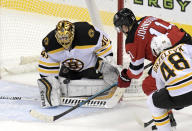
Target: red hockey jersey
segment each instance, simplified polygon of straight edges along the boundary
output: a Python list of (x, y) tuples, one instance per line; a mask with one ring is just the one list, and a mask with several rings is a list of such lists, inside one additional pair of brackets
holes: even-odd
[(146, 16), (148, 17), (143, 17), (142, 19), (138, 21), (138, 25), (134, 26), (132, 30), (127, 34), (126, 45), (125, 44), (126, 51), (129, 55), (130, 53), (131, 61), (129, 67), (127, 71), (128, 77), (132, 79), (133, 78), (139, 78), (142, 74), (144, 67), (144, 59), (150, 60), (150, 61), (154, 62), (156, 58), (152, 55), (152, 52), (150, 47), (151, 41), (153, 36), (157, 36), (161, 34), (166, 34), (170, 39), (173, 45), (179, 42), (183, 37), (185, 33), (185, 32), (180, 31), (180, 29), (176, 26), (170, 23), (158, 18), (150, 16)]

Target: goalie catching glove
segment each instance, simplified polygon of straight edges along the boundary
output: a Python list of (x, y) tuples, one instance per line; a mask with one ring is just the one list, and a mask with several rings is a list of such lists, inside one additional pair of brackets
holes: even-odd
[(95, 67), (97, 72), (99, 72), (103, 74), (103, 79), (105, 83), (109, 85), (113, 85), (114, 83), (118, 81), (119, 72), (117, 68), (111, 64), (106, 60), (103, 60), (103, 59), (99, 57)]
[(131, 80), (128, 76), (127, 73), (127, 69), (123, 69), (120, 74), (118, 78), (118, 87), (122, 88), (126, 88), (130, 86)]

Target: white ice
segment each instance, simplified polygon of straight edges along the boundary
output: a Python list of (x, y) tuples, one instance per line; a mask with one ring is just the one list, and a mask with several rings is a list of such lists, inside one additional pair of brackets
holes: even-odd
[[(47, 123), (36, 119), (29, 115), (29, 110), (34, 109), (40, 112), (51, 115), (55, 115), (64, 111), (71, 107), (59, 107), (51, 109), (40, 109), (40, 102), (28, 101), (20, 101), (0, 100), (0, 124), (1, 130), (11, 131), (13, 130), (18, 131), (22, 131), (31, 130), (29, 131), (37, 130), (58, 131), (62, 130), (69, 131), (126, 131), (151, 131), (151, 127), (144, 128), (139, 125), (136, 121), (136, 116), (145, 122), (146, 122), (152, 119), (149, 111), (146, 105), (146, 99), (140, 100), (134, 100), (128, 99), (127, 101), (123, 101), (118, 104), (115, 108), (111, 109), (82, 108), (78, 108), (60, 119), (52, 123)], [(34, 85), (18, 84), (20, 83), (10, 82), (6, 80), (0, 80), (0, 96), (16, 96), (39, 97), (38, 87)], [(192, 124), (192, 106), (178, 111), (173, 110), (178, 125), (177, 127), (177, 131), (191, 131), (190, 127)], [(15, 76), (15, 80), (20, 81), (22, 77), (16, 78)], [(23, 75), (27, 79), (27, 75)], [(27, 80), (30, 81), (30, 79)]]

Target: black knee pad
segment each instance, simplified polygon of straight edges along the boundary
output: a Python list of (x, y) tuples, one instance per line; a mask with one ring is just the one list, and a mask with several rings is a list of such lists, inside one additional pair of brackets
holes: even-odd
[(166, 89), (167, 88), (162, 88), (162, 89), (155, 91), (153, 95), (152, 96), (154, 105), (159, 108), (170, 109), (174, 108), (175, 107), (175, 103), (173, 102), (171, 97)]
[(154, 105), (159, 108), (170, 109), (177, 109), (175, 110), (181, 109), (188, 106), (192, 105), (192, 92), (189, 92), (185, 94), (178, 96), (173, 97), (169, 95), (169, 94), (166, 88), (162, 88), (164, 89), (157, 90), (152, 96)]

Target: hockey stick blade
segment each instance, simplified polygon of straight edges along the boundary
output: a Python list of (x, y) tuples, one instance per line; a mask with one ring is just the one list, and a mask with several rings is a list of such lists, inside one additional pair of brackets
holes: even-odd
[(134, 117), (136, 121), (140, 126), (145, 127), (144, 124), (144, 122), (135, 114), (137, 113), (134, 113)]
[(144, 128), (148, 127), (148, 126), (154, 122), (154, 119), (149, 120), (151, 121), (146, 122), (142, 121), (136, 114), (137, 113), (134, 113), (135, 119), (138, 124)]
[(40, 120), (47, 122), (53, 122), (54, 120), (54, 116), (51, 116), (45, 115), (34, 110), (30, 110), (30, 112), (29, 112), (31, 116), (35, 117), (33, 118), (38, 118)]
[(147, 127), (154, 122), (154, 119), (152, 119), (149, 121), (144, 123), (144, 127)]
[(79, 107), (80, 107), (88, 102), (93, 99), (105, 92), (111, 89), (116, 86), (117, 86), (117, 83), (114, 83), (113, 85), (109, 87), (104, 89), (92, 96), (76, 105), (77, 106), (74, 106), (71, 108), (65, 111), (64, 112), (54, 116), (48, 116), (39, 112), (38, 112), (34, 110), (30, 110), (30, 115), (33, 116), (33, 117), (43, 121), (50, 122), (52, 122), (58, 119), (72, 111)]

